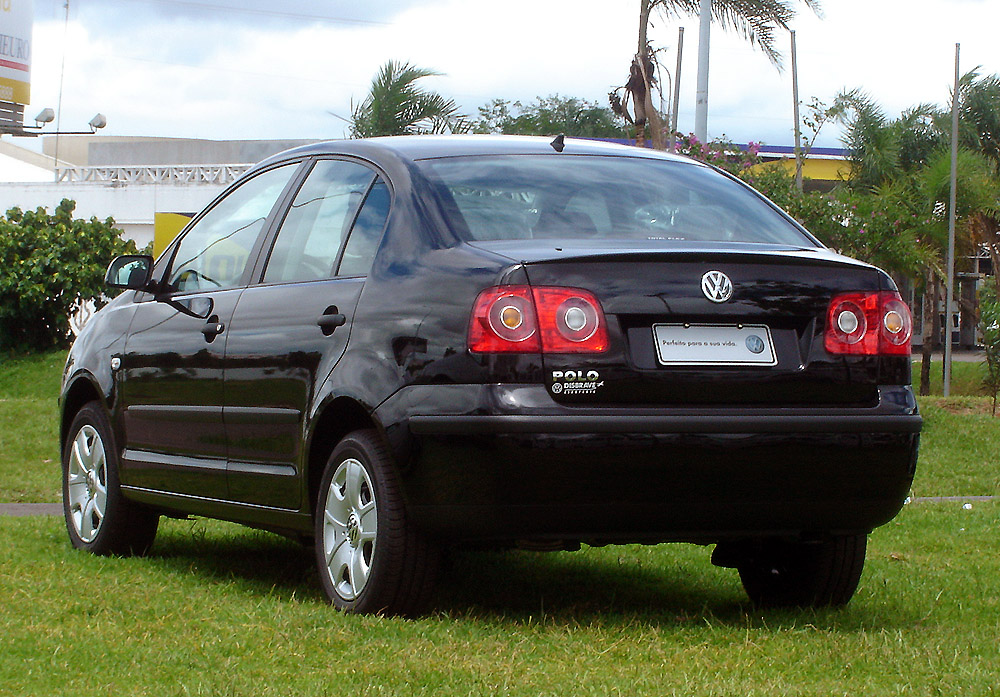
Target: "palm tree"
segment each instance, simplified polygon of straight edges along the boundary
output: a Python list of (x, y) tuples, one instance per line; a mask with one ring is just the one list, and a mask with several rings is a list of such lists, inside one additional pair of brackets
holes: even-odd
[(369, 93), (361, 103), (352, 109), (350, 124), (351, 135), (355, 138), (426, 133), (443, 133), (455, 131), (464, 118), (458, 111), (455, 102), (436, 93), (422, 89), (415, 84), (418, 79), (441, 74), (431, 70), (390, 60), (382, 66), (373, 80)]
[(995, 75), (980, 77), (977, 69), (969, 72), (962, 76), (959, 82), (960, 137), (966, 147), (978, 150), (991, 161), (997, 174), (1000, 175), (1000, 76)]
[[(654, 83), (653, 62), (647, 36), (650, 16), (655, 9), (667, 17), (700, 16), (700, 0), (640, 0), (639, 33), (637, 54), (631, 68), (627, 91), (634, 105), (637, 141), (645, 142), (645, 123), (649, 120), (654, 149), (663, 149), (659, 112), (653, 107), (652, 94)], [(820, 11), (820, 0), (711, 0), (712, 18), (728, 30), (736, 30), (752, 44), (760, 48), (775, 66), (781, 68), (781, 55), (775, 45), (775, 32), (779, 29), (787, 30), (796, 13), (794, 7), (797, 1), (802, 2), (819, 15)]]

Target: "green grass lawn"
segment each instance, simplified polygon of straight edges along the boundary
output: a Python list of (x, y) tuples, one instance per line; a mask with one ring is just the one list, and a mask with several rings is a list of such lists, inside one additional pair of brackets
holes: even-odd
[[(70, 549), (60, 517), (0, 518), (0, 695), (326, 695), (344, 692), (362, 695), (913, 695), (990, 694), (996, 690), (1000, 626), (1000, 553), (996, 543), (1000, 502), (975, 502), (968, 510), (960, 503), (915, 503), (871, 536), (865, 573), (854, 601), (844, 610), (762, 612), (749, 607), (735, 572), (710, 566), (710, 549), (687, 545), (588, 548), (576, 553), (457, 553), (453, 557), (428, 614), (416, 621), (339, 615), (323, 602), (310, 551), (282, 538), (215, 521), (163, 521), (151, 558), (139, 559), (96, 558)], [(59, 498), (55, 396), (63, 355), (54, 353), (0, 364), (0, 501), (54, 501)], [(1000, 487), (995, 454), (1000, 452), (1000, 421), (991, 417), (986, 397), (921, 398), (926, 423), (914, 491), (915, 496), (997, 494)], [(955, 393), (973, 391), (976, 363), (957, 368)]]
[(0, 354), (0, 502), (51, 502), (60, 497), (58, 421), (57, 399), (62, 368), (65, 361), (65, 352), (59, 351), (26, 357), (8, 357)]
[(96, 558), (70, 550), (58, 518), (0, 519), (0, 542), (6, 553), (0, 569), (0, 694), (7, 695), (539, 695), (983, 695), (995, 692), (1000, 661), (1000, 599), (995, 591), (1000, 565), (996, 542), (998, 504), (977, 502), (970, 511), (957, 504), (910, 504), (895, 521), (872, 534), (865, 573), (854, 601), (844, 610), (759, 612), (748, 606), (735, 572), (710, 566), (708, 549), (686, 545), (612, 547), (572, 553), (464, 553), (455, 557), (426, 617), (408, 620), (338, 615), (322, 602), (309, 551), (280, 538), (213, 521), (166, 522), (150, 559)]

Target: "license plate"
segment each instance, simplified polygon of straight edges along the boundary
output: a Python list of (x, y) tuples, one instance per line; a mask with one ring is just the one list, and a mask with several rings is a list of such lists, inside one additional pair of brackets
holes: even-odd
[(663, 365), (754, 365), (772, 366), (777, 364), (769, 328), (764, 325), (655, 324), (652, 328), (659, 362)]

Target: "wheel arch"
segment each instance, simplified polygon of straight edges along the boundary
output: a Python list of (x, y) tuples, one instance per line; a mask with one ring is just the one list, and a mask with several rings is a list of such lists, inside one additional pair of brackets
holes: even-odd
[(351, 397), (339, 396), (327, 403), (315, 418), (309, 443), (307, 463), (307, 482), (308, 510), (311, 514), (314, 510), (326, 462), (336, 445), (350, 432), (363, 429), (374, 429), (382, 433), (381, 426), (366, 408), (359, 402)]
[(81, 373), (75, 377), (65, 391), (62, 399), (60, 429), (60, 455), (63, 456), (69, 427), (76, 415), (83, 406), (93, 401), (98, 401), (106, 411), (106, 404), (103, 396), (94, 379), (88, 373)]

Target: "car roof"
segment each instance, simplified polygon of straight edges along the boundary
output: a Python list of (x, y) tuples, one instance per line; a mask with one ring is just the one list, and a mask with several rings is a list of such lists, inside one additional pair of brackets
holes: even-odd
[[(496, 135), (414, 135), (326, 141), (300, 147), (280, 153), (262, 162), (261, 167), (289, 159), (316, 156), (345, 154), (365, 157), (376, 161), (386, 158), (408, 161), (436, 158), (493, 155), (557, 155), (551, 137)], [(693, 163), (691, 159), (659, 151), (594, 139), (578, 138), (565, 138), (563, 155), (592, 155), (664, 159)]]

